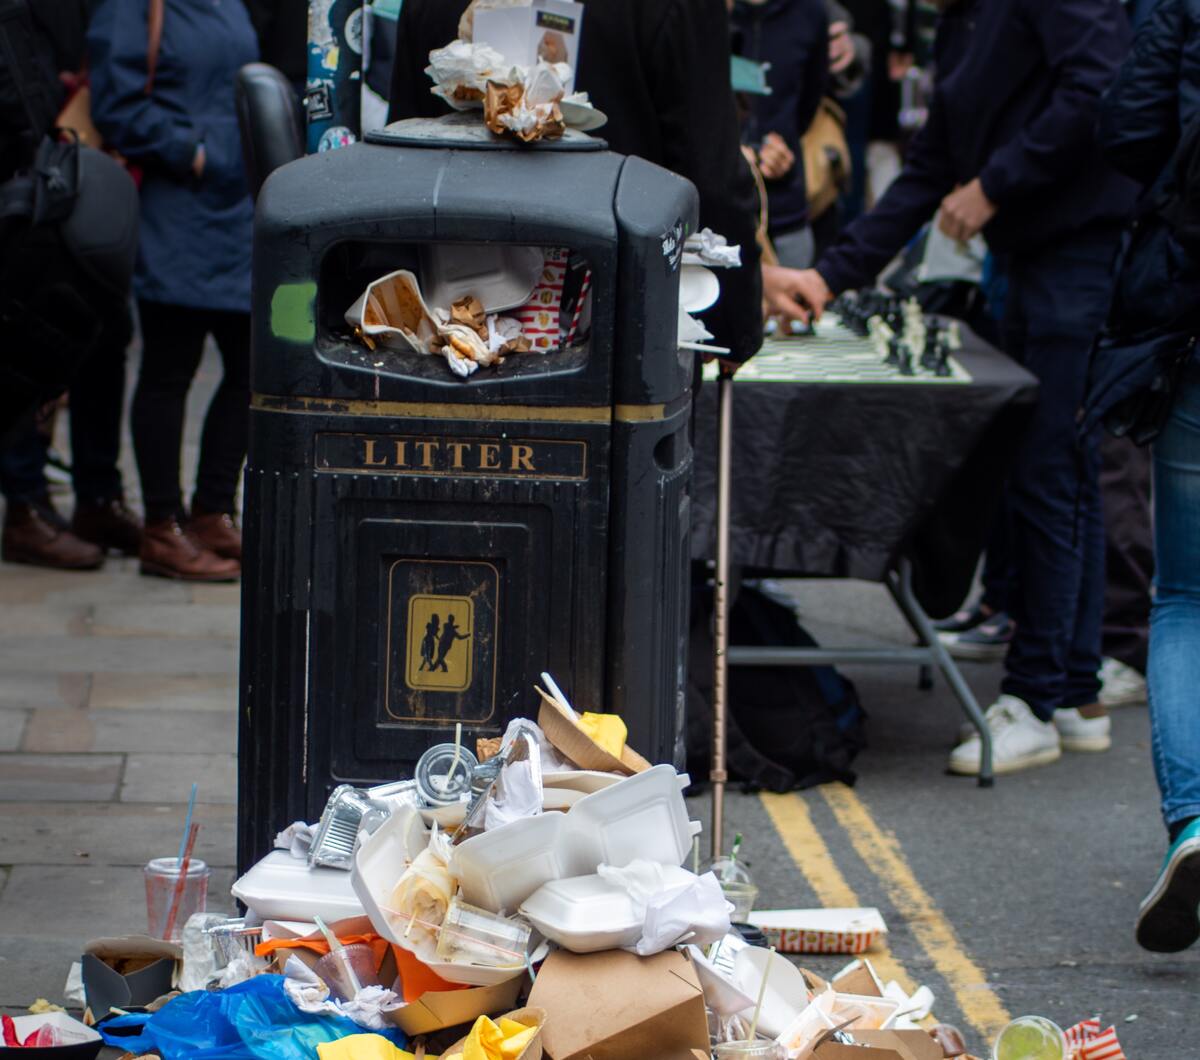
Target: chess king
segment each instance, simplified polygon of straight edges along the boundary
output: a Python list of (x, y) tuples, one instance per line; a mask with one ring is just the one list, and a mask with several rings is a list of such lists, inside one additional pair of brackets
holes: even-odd
[[(943, 4), (935, 46), (937, 75), (927, 121), (910, 146), (903, 170), (872, 210), (847, 227), (810, 270), (778, 272), (766, 283), (791, 295), (802, 318), (819, 313), (836, 293), (870, 284), (879, 271), (931, 218), (952, 238), (966, 241), (982, 231), (998, 268), (1007, 272), (1008, 292), (1002, 329), (1005, 349), (1041, 381), (1041, 396), (1025, 436), (1014, 440), (1015, 451), (1005, 500), (1013, 529), (1017, 589), (1009, 608), (1017, 625), (998, 699), (988, 711), (997, 773), (1051, 763), (1062, 753), (1058, 726), (1088, 726), (1097, 748), (1109, 745), (1108, 722), (1097, 705), (1104, 562), (1096, 438), (1088, 438), (1077, 453), (1074, 415), (1083, 398), (1090, 345), (1107, 312), (1117, 244), (1137, 189), (1104, 161), (1095, 133), (1101, 96), (1111, 83), (1129, 47), (1131, 33), (1119, 0), (958, 0)], [(950, 770), (970, 774), (979, 771), (980, 745), (976, 736), (953, 750)]]

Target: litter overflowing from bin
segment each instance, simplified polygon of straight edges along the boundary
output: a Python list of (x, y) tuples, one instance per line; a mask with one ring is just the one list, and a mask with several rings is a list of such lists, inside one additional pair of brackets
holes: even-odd
[[(236, 920), (205, 911), (203, 894), (176, 941), (141, 936), (94, 940), (85, 947), (78, 985), (84, 1023), (57, 1011), (5, 1020), (3, 1056), (17, 1049), (55, 1048), (72, 1057), (94, 1057), (103, 1043), (160, 1060), (391, 1060), (437, 1056), (447, 1060), (584, 1060), (589, 1057), (766, 1057), (778, 1060), (938, 1060), (970, 1056), (960, 1030), (935, 1021), (929, 987), (909, 991), (881, 977), (868, 955), (887, 933), (878, 909), (756, 909), (757, 889), (739, 833), (728, 853), (697, 871), (699, 823), (691, 821), (682, 794), (690, 779), (667, 764), (653, 765), (627, 745), (624, 723), (616, 714), (575, 710), (550, 675), (543, 674), (539, 717), (515, 719), (501, 737), (463, 746), (461, 725), (454, 740), (430, 745), (411, 777), (368, 788), (336, 787), (318, 823), (296, 822), (278, 836), (277, 847), (234, 883), (247, 915)], [(1091, 1019), (1065, 1030), (1043, 1017), (1026, 1016), (1002, 1029), (991, 1060), (1111, 1060), (1122, 1057), (1115, 1030)], [(188, 811), (181, 857), (154, 859), (155, 870), (184, 881), (198, 826)], [(854, 958), (828, 980), (784, 953), (845, 954)], [(165, 915), (156, 890), (147, 893), (149, 926), (164, 935), (175, 902)]]

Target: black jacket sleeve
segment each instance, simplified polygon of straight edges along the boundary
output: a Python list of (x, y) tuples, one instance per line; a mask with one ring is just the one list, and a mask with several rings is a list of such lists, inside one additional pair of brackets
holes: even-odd
[(432, 83), (424, 71), (429, 64), (429, 41), (437, 41), (444, 46), (457, 38), (459, 21), (470, 0), (440, 0), (436, 3), (403, 4), (397, 23), (396, 45), (388, 115), (389, 122), (415, 117), (434, 117), (450, 112), (450, 107), (431, 93)]
[(741, 152), (735, 103), (730, 81), (730, 36), (725, 0), (676, 0), (664, 17), (652, 53), (657, 60), (648, 70), (653, 94), (659, 105), (658, 114), (664, 153), (663, 165), (693, 182), (699, 191), (700, 223), (741, 246), (741, 268), (717, 270), (721, 286), (720, 301), (703, 316), (717, 343), (732, 349), (731, 358), (743, 362), (759, 350), (762, 338), (762, 295), (759, 248), (756, 241), (757, 191), (750, 168)]
[(1145, 184), (1153, 183), (1168, 162), (1180, 135), (1178, 97), (1186, 14), (1182, 0), (1159, 0), (1138, 30), (1132, 50), (1103, 99), (1099, 119), (1099, 138), (1106, 155), (1116, 168)]
[(1047, 104), (1017, 136), (996, 149), (978, 174), (987, 198), (998, 206), (1052, 186), (1075, 174), (1094, 145), (1095, 123), (1101, 96), (1112, 80), (1124, 55), (1128, 34), (1119, 5), (1091, 0), (1023, 0), (1024, 16), (1035, 37), (1045, 65), (1056, 73), (1055, 85)]
[(936, 95), (927, 121), (912, 141), (901, 172), (872, 210), (853, 221), (818, 261), (816, 269), (835, 294), (872, 283), (880, 271), (917, 233), (921, 226), (933, 216), (943, 198), (953, 189), (955, 182), (948, 155), (945, 115)]

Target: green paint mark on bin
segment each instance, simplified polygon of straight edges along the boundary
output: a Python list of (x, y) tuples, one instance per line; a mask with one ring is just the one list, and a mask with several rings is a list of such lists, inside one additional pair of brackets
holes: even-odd
[(314, 307), (317, 283), (310, 281), (282, 284), (275, 289), (271, 301), (271, 331), (276, 338), (287, 341), (306, 344), (315, 339), (315, 318)]

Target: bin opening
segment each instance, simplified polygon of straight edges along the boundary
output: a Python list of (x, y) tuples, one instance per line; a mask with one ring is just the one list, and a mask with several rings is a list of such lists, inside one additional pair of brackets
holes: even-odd
[(329, 362), (434, 380), (505, 378), (579, 370), (586, 364), (592, 323), (592, 270), (586, 257), (570, 248), (493, 243), (386, 244), (348, 241), (334, 246), (322, 260), (319, 283), (320, 355)]

